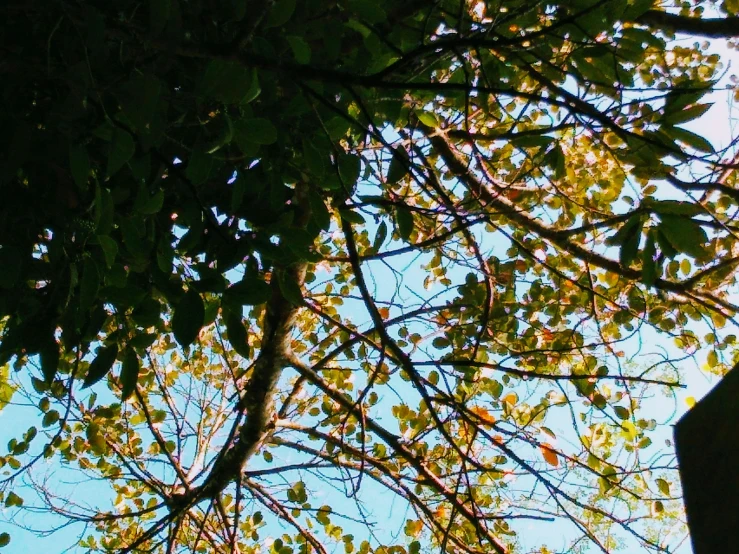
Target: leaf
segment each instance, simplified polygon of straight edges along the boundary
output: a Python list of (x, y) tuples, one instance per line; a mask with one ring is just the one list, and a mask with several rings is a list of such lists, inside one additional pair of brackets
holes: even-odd
[(625, 238), (620, 250), (620, 263), (627, 268), (631, 265), (632, 261), (636, 258), (641, 240), (641, 225), (633, 227), (629, 235)]
[(234, 122), (234, 138), (238, 144), (244, 142), (262, 145), (267, 145), (275, 143), (278, 137), (277, 130), (269, 120), (264, 118), (251, 118), (249, 119), (244, 119)]
[(435, 348), (439, 349), (443, 349), (449, 347), (451, 343), (448, 338), (442, 337), (438, 337), (433, 339), (432, 344)]
[(212, 60), (208, 64), (200, 80), (198, 91), (202, 96), (221, 101), (226, 104), (238, 104), (250, 102), (257, 96), (259, 88), (255, 70), (237, 62), (221, 60)]
[(193, 185), (198, 186), (204, 184), (209, 178), (213, 165), (213, 157), (205, 152), (198, 150), (194, 150), (191, 154), (184, 174)]
[(371, 24), (376, 24), (381, 23), (386, 20), (387, 16), (385, 12), (382, 8), (379, 3), (373, 0), (350, 0), (349, 5), (350, 10), (359, 16), (359, 18)]
[(303, 298), (301, 289), (299, 285), (292, 276), (281, 271), (278, 275), (278, 284), (284, 297), (294, 305), (303, 305)]
[(44, 381), (49, 384), (52, 383), (56, 375), (58, 368), (60, 356), (59, 345), (53, 337), (50, 337), (46, 344), (41, 349), (39, 353), (40, 362), (42, 373), (44, 377)]
[(661, 478), (659, 478), (655, 481), (659, 491), (666, 496), (670, 496), (670, 484), (665, 480)]
[(630, 415), (630, 411), (626, 408), (622, 406), (614, 406), (614, 411), (617, 416), (618, 417), (622, 420), (626, 420), (629, 419)]
[(294, 57), (297, 62), (301, 64), (309, 64), (311, 57), (311, 50), (309, 45), (302, 37), (296, 36), (288, 36), (286, 39), (292, 51)]
[(674, 248), (661, 229), (661, 228), (657, 226), (656, 241), (660, 248), (661, 253), (666, 257), (671, 259), (678, 255), (678, 251)]
[(647, 234), (647, 238), (645, 246), (642, 252), (642, 282), (648, 287), (653, 286), (657, 279), (658, 275), (658, 267), (655, 259), (656, 253), (656, 230), (651, 228)]
[(161, 314), (161, 305), (159, 301), (151, 297), (147, 297), (135, 308), (131, 314), (131, 318), (139, 325), (144, 328), (155, 326), (159, 322)]
[(1, 534), (0, 532), (0, 548), (7, 546), (10, 542), (11, 540), (10, 534), (6, 532), (2, 532)]
[(665, 126), (662, 130), (670, 137), (681, 142), (694, 149), (701, 152), (711, 153), (715, 153), (715, 150), (710, 142), (705, 138), (695, 133), (679, 127), (671, 127)]
[(5, 507), (19, 507), (23, 506), (24, 502), (22, 498), (14, 492), (10, 491), (7, 495), (5, 501)]
[(675, 250), (679, 252), (683, 252), (695, 257), (699, 257), (704, 254), (704, 250), (703, 246), (708, 240), (706, 233), (700, 225), (691, 219), (675, 216), (661, 215), (659, 229)]
[(105, 377), (111, 369), (118, 355), (118, 344), (114, 344), (102, 348), (98, 350), (96, 357), (90, 365), (82, 387), (87, 388), (95, 384)]
[(187, 347), (195, 341), (204, 324), (205, 314), (205, 310), (204, 303), (201, 296), (194, 288), (190, 288), (184, 295), (175, 307), (171, 322), (171, 328), (177, 342), (183, 347)]
[(409, 158), (408, 155), (403, 149), (395, 149), (389, 164), (386, 180), (388, 184), (394, 184), (400, 181), (410, 174)]
[(361, 165), (361, 159), (358, 155), (352, 154), (345, 154), (341, 153), (338, 158), (338, 168), (343, 184), (350, 190), (354, 187), (360, 177)]
[(100, 246), (103, 251), (106, 263), (107, 268), (110, 269), (113, 265), (117, 256), (118, 252), (118, 245), (116, 241), (109, 236), (105, 235), (99, 235), (97, 238)]
[(664, 121), (666, 124), (675, 125), (693, 120), (698, 118), (706, 112), (714, 104), (710, 103), (705, 104), (693, 104), (682, 110), (670, 112), (665, 114)]
[(140, 362), (138, 356), (133, 348), (129, 347), (127, 349), (122, 362), (120, 377), (121, 387), (121, 400), (125, 401), (132, 395), (136, 388), (137, 383), (140, 370)]
[(434, 113), (430, 112), (425, 112), (425, 111), (418, 114), (417, 116), (420, 122), (429, 127), (434, 128), (439, 127), (439, 121), (437, 117)]
[(277, 0), (273, 4), (266, 22), (264, 26), (265, 28), (278, 27), (282, 26), (289, 21), (293, 14), (296, 6), (296, 0)]
[(150, 8), (149, 12), (150, 20), (150, 31), (152, 35), (159, 35), (164, 29), (170, 16), (170, 12), (171, 8), (170, 4), (171, 0), (150, 0)]
[(84, 260), (80, 284), (79, 303), (79, 308), (80, 312), (84, 312), (88, 311), (97, 297), (100, 284), (100, 277), (96, 263), (90, 256)]
[(270, 285), (261, 279), (248, 277), (243, 280), (229, 287), (224, 294), (226, 301), (240, 306), (247, 305), (257, 305), (265, 303), (270, 299), (272, 292)]
[(559, 467), (559, 458), (557, 454), (549, 443), (540, 443), (540, 451), (545, 462), (550, 465), (554, 467)]
[(237, 354), (245, 358), (249, 358), (251, 353), (248, 341), (247, 331), (241, 317), (238, 314), (229, 312), (224, 315), (224, 319), (229, 342)]
[(346, 209), (340, 209), (339, 213), (342, 219), (346, 221), (351, 223), (360, 225), (365, 223), (365, 219), (361, 214), (354, 210)]
[(626, 220), (626, 221), (616, 233), (615, 235), (606, 239), (606, 244), (611, 246), (616, 245), (623, 245), (635, 231), (635, 228), (642, 222), (641, 218), (637, 213)]
[(140, 190), (139, 195), (136, 200), (135, 207), (135, 211), (143, 215), (152, 215), (157, 213), (162, 209), (164, 198), (164, 191), (160, 188), (152, 195), (149, 194), (148, 188), (144, 186)]
[(373, 252), (378, 252), (382, 246), (387, 236), (388, 228), (386, 222), (382, 221), (378, 226), (373, 243), (372, 248)]
[(396, 206), (395, 215), (399, 235), (403, 240), (408, 241), (414, 228), (414, 222), (412, 212), (403, 205), (401, 206)]
[(133, 137), (126, 131), (116, 126), (112, 133), (111, 141), (108, 158), (107, 171), (108, 178), (112, 176), (120, 170), (133, 156), (135, 152), (135, 145)]
[(647, 201), (643, 202), (643, 206), (652, 210), (658, 214), (677, 215), (689, 216), (690, 217), (705, 213), (705, 209), (699, 205), (691, 202), (672, 200), (661, 200), (647, 199)]
[(78, 188), (82, 191), (86, 191), (88, 186), (88, 182), (90, 170), (90, 162), (88, 153), (84, 146), (80, 145), (71, 145), (69, 153), (70, 163), (70, 167), (73, 179)]

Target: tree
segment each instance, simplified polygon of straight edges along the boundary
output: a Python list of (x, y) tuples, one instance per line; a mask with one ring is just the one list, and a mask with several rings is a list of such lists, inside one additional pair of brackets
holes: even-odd
[[(717, 373), (736, 360), (734, 324), (739, 196), (731, 153), (684, 126), (702, 116), (723, 67), (705, 43), (686, 46), (674, 36), (735, 39), (738, 2), (684, 1), (675, 7), (650, 0), (519, 1), (261, 0), (41, 1), (4, 2), (0, 70), (2, 136), (0, 247), (1, 397), (33, 406), (38, 419), (7, 446), (3, 500), (10, 509), (39, 509), (84, 526), (79, 548), (92, 552), (332, 552), (486, 552), (615, 551), (635, 545), (668, 552), (682, 536), (679, 490), (672, 451), (651, 440), (665, 434), (652, 399), (681, 387), (680, 359), (633, 355), (637, 341), (666, 337), (691, 354), (707, 343)], [(96, 480), (95, 496), (80, 498), (61, 485), (67, 472)], [(400, 523), (384, 514), (391, 501), (404, 514)], [(528, 537), (532, 522), (554, 535)]]

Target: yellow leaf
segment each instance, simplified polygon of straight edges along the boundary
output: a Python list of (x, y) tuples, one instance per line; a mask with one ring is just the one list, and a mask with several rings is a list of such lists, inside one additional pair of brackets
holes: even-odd
[(559, 467), (559, 459), (557, 453), (553, 449), (552, 445), (548, 443), (542, 443), (540, 446), (540, 450), (543, 458), (548, 464), (554, 467)]
[(470, 411), (478, 416), (483, 422), (491, 425), (495, 423), (496, 419), (487, 409), (479, 406), (474, 406), (470, 408)]
[(513, 406), (518, 402), (518, 397), (516, 393), (512, 392), (501, 398), (504, 402)]
[(696, 399), (692, 396), (685, 398), (685, 402), (688, 407), (691, 408), (696, 404)]

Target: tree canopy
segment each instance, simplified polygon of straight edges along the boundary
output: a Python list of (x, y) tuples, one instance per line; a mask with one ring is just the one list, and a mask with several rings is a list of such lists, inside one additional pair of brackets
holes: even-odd
[(0, 403), (24, 404), (28, 415), (2, 455), (2, 500), (12, 517), (42, 513), (55, 525), (78, 524), (79, 552), (320, 553), (512, 553), (673, 551), (685, 537), (679, 483), (666, 429), (675, 391), (685, 381), (681, 358), (655, 354), (648, 345), (667, 340), (688, 357), (702, 349), (717, 374), (736, 361), (736, 274), (739, 252), (733, 142), (719, 148), (695, 128), (726, 68), (705, 39), (733, 40), (739, 33), (739, 2), (628, 0), (117, 0), (4, 1), (0, 68)]

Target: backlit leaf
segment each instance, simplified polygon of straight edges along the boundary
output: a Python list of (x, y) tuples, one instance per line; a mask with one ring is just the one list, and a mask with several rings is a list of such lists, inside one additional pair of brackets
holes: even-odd
[(118, 344), (113, 344), (99, 349), (95, 358), (89, 367), (88, 372), (84, 380), (82, 388), (87, 388), (97, 383), (108, 374), (116, 360), (118, 353)]
[(175, 307), (171, 323), (171, 328), (176, 340), (181, 346), (186, 347), (194, 342), (203, 326), (205, 317), (205, 310), (204, 303), (201, 296), (194, 288), (190, 288)]

